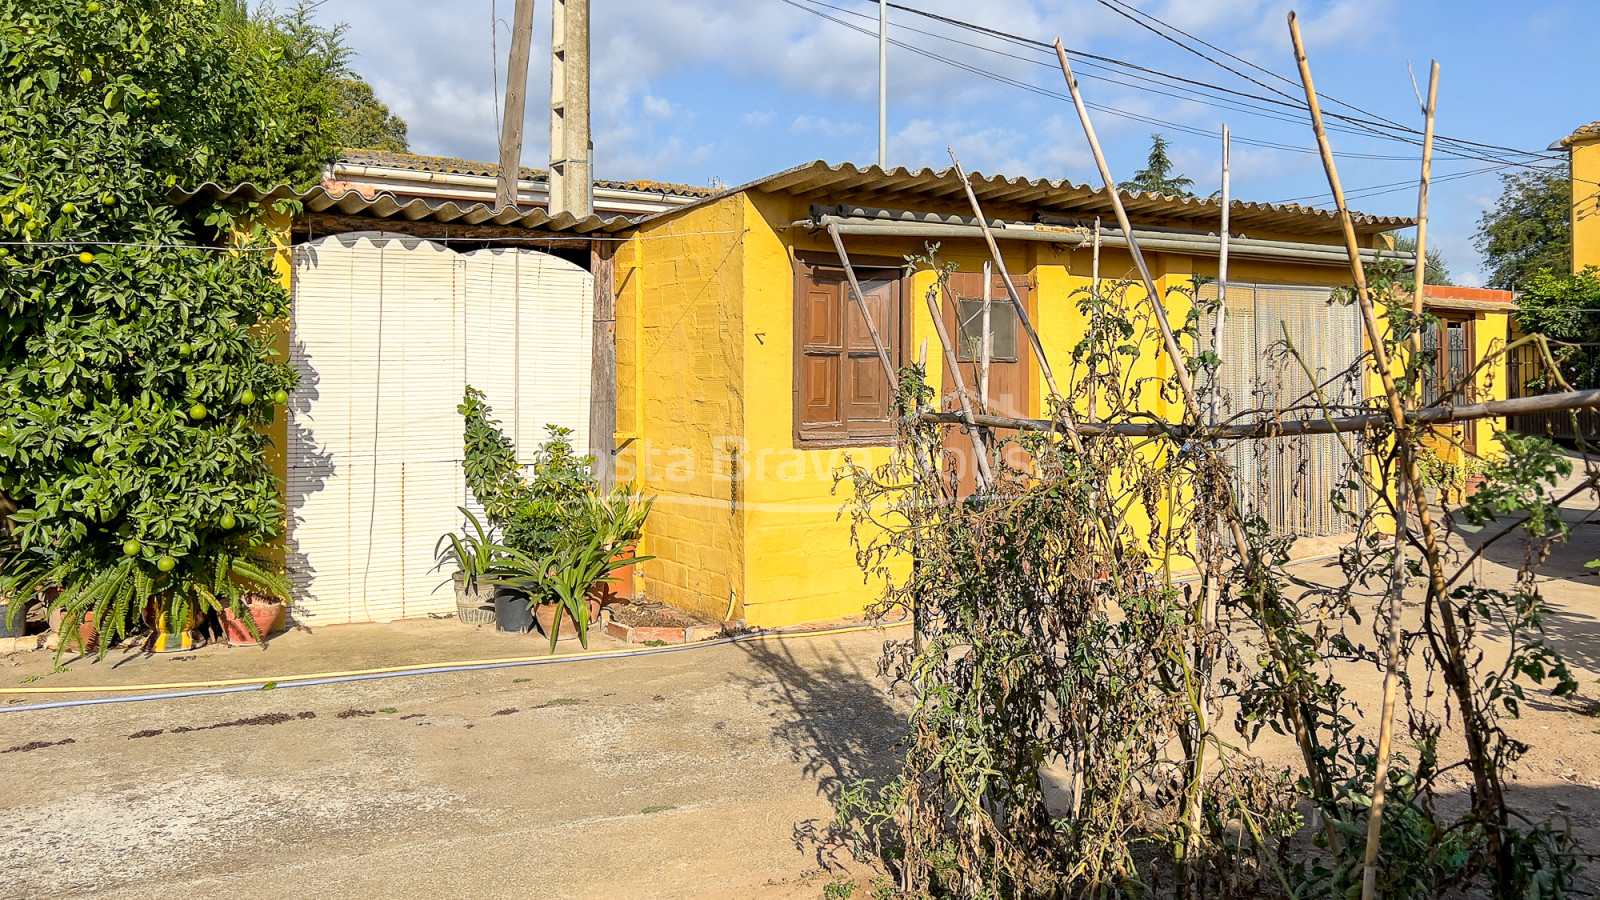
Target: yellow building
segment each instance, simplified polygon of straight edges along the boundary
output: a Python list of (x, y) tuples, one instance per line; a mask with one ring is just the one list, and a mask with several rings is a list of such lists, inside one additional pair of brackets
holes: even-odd
[(1572, 191), (1572, 204), (1573, 272), (1580, 272), (1590, 266), (1600, 266), (1600, 121), (1579, 128), (1556, 145), (1568, 150)]
[[(860, 614), (879, 594), (861, 575), (834, 475), (847, 458), (876, 465), (890, 453), (889, 382), (829, 229), (837, 231), (893, 367), (924, 360), (949, 409), (955, 388), (927, 299), (931, 272), (906, 273), (906, 258), (938, 243), (956, 301), (938, 298), (938, 314), (963, 348), (972, 346), (991, 258), (954, 173), (808, 164), (723, 193), (652, 183), (596, 183), (605, 216), (549, 216), (538, 206), (541, 172), (524, 171), (518, 208), (491, 209), (493, 166), (393, 154), (351, 154), (320, 187), (300, 192), (207, 186), (187, 196), (207, 200), (297, 199), (302, 207), (288, 227), (293, 312), (283, 342), (302, 379), (274, 436), (289, 509), (286, 561), (296, 584), (296, 618), (310, 625), (405, 618), (453, 609), (431, 556), (438, 534), (461, 526), (455, 507), (474, 503), (461, 480), (459, 399), (465, 384), (484, 390), (526, 460), (550, 423), (567, 426), (607, 473), (658, 498), (645, 535), (639, 590), (649, 597), (718, 621), (737, 618), (765, 628)], [(1285, 331), (1340, 404), (1366, 397), (1359, 361), (1366, 346), (1355, 309), (1334, 295), (1350, 278), (1338, 219), (1329, 210), (1235, 202), (1231, 210), (1230, 265), (1225, 322), (1202, 321), (1202, 346), (1221, 355), (1219, 416), (1291, 402), (1306, 389), (1304, 373), (1279, 350)], [(1078, 302), (1093, 283), (1137, 280), (1105, 192), (1069, 183), (973, 176), (975, 190), (1058, 381), (1071, 391), (1073, 351), (1088, 324)], [(1246, 504), (1286, 534), (1336, 534), (1348, 527), (1328, 497), (1345, 483), (1344, 458), (1333, 437), (1277, 443), (1240, 444), (1231, 451)], [(1221, 209), (1216, 201), (1125, 193), (1126, 206), (1159, 288), (1215, 298)], [(1045, 418), (1045, 381), (993, 271), (991, 413)], [(1504, 305), (1429, 294), (1430, 307), (1457, 325), (1440, 332), (1441, 368), (1466, 365), (1445, 356), (1455, 334), (1480, 356), (1505, 338)], [(1365, 260), (1396, 256), (1386, 235), (1409, 220), (1356, 216)], [(1139, 375), (1164, 376), (1170, 363), (1154, 344), (1141, 347)], [(1141, 402), (1156, 417), (1180, 418), (1152, 388)], [(1191, 301), (1171, 293), (1167, 310), (1181, 326)], [(1480, 387), (1504, 393), (1505, 377), (1488, 373)], [(1490, 435), (1478, 424), (1469, 437), (1481, 447)], [(957, 367), (972, 381), (971, 353)]]
[[(871, 464), (884, 460), (890, 441), (887, 379), (826, 226), (837, 228), (895, 366), (926, 358), (930, 382), (951, 387), (926, 295), (931, 273), (905, 274), (905, 258), (936, 242), (944, 259), (959, 266), (951, 286), (967, 311), (980, 298), (988, 252), (954, 173), (831, 166), (818, 161), (642, 221), (615, 253), (618, 475), (659, 498), (647, 530), (643, 588), (651, 598), (718, 619), (735, 618), (770, 627), (858, 614), (876, 597), (857, 566), (833, 473), (848, 455)], [(1246, 375), (1232, 401), (1237, 410), (1253, 405), (1248, 379), (1286, 326), (1316, 366), (1331, 374), (1354, 362), (1364, 346), (1354, 308), (1334, 302), (1331, 289), (1350, 281), (1338, 220), (1331, 212), (1304, 207), (1234, 203), (1224, 368)], [(976, 177), (973, 184), (1058, 378), (1069, 377), (1072, 350), (1086, 328), (1075, 297), (1098, 274), (1109, 281), (1136, 277), (1104, 192), (1068, 183)], [(1217, 276), (1220, 203), (1135, 193), (1124, 201), (1160, 288), (1187, 286)], [(1322, 507), (1338, 480), (1334, 453), (1323, 449), (1309, 487), (1258, 458), (1247, 469), (1270, 487), (1260, 501), (1294, 531), (1337, 528)], [(992, 407), (999, 414), (1041, 417), (1046, 409), (1041, 374), (1013, 320), (996, 319)], [(1357, 229), (1369, 260), (1389, 245), (1384, 234), (1410, 224), (1404, 219), (1357, 216)], [(1152, 375), (1164, 373), (1168, 362), (1151, 346), (1142, 361)], [(1504, 337), (1504, 321), (1483, 317), (1484, 343)], [(955, 335), (958, 312), (942, 301), (941, 313)], [(1153, 397), (1152, 412), (1177, 418)], [(1180, 323), (1186, 309), (1169, 308)]]

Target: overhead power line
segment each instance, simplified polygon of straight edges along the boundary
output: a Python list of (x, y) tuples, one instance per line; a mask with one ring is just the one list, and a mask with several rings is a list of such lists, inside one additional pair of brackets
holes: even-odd
[[(1083, 74), (1133, 89), (1281, 121), (1299, 122), (1305, 106), (1280, 89), (1223, 64), (1225, 70), (1279, 96), (1267, 96), (1181, 76), (1116, 58), (1069, 49), (1069, 55), (1099, 69), (1156, 86), (1137, 85), (1096, 74)], [(1330, 96), (1329, 101), (1359, 113), (1364, 117), (1329, 113), (1347, 126), (1336, 130), (1419, 146), (1421, 132)], [(1500, 164), (1519, 165), (1504, 154), (1545, 162), (1555, 158), (1547, 151), (1530, 151), (1442, 136), (1436, 138), (1440, 153), (1463, 159)], [(1029, 50), (1053, 55), (1053, 47), (1041, 41), (924, 10), (907, 4), (890, 2), (890, 8)], [(891, 41), (903, 49), (979, 75), (1049, 97), (1065, 99), (1064, 95), (901, 41)], [(904, 25), (902, 29), (1019, 61), (1054, 69), (1054, 63)], [(793, 0), (783, 2), (859, 32), (867, 31), (821, 11), (817, 6), (865, 19), (865, 14), (822, 0), (805, 0), (809, 7)], [(1121, 4), (1139, 15), (1291, 86), (1295, 82), (1188, 34), (1125, 4)], [(1193, 134), (1209, 133), (1163, 120), (1104, 108), (1107, 113)], [(1243, 138), (1241, 143), (1308, 154), (1312, 150)], [(1199, 51), (1146, 23), (1133, 20), (1191, 53)], [(1342, 154), (1353, 158), (1413, 160), (1413, 156), (1386, 156), (1378, 154)], [(1124, 17), (1132, 17), (1101, 0)], [(1201, 58), (1217, 62), (1201, 52)], [(1210, 96), (1205, 91), (1227, 96)]]

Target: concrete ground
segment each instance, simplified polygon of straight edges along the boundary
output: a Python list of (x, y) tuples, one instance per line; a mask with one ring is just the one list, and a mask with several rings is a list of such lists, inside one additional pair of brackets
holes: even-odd
[[(456, 896), (817, 898), (838, 875), (821, 869), (823, 858), (842, 859), (825, 841), (836, 795), (849, 780), (890, 772), (906, 710), (874, 673), (880, 646), (904, 630), (725, 645), (666, 654), (61, 710), (0, 713), (0, 897), (316, 896), (327, 900)], [(1533, 747), (1517, 768), (1512, 797), (1533, 814), (1562, 816), (1590, 849), (1600, 849), (1600, 688), (1600, 578), (1583, 564), (1600, 556), (1600, 527), (1589, 502), (1567, 511), (1575, 533), (1541, 568), (1549, 639), (1577, 671), (1582, 694), (1563, 700), (1535, 690), (1509, 731)], [(451, 621), (421, 621), (286, 634), (263, 650), (206, 649), (174, 657), (121, 652), (53, 674), (47, 651), (0, 657), (0, 685), (100, 686), (292, 675), (380, 666), (538, 654), (542, 641), (463, 627)], [(1375, 732), (1381, 679), (1369, 668), (1346, 671), (1351, 697), (1364, 711), (1360, 727)], [(1478, 572), (1486, 583), (1507, 584), (1524, 551), (1512, 539), (1486, 553)], [(1252, 748), (1273, 763), (1294, 764), (1292, 748), (1267, 735)], [(1296, 567), (1308, 580), (1336, 580), (1327, 562)], [(0, 708), (58, 698), (0, 695)], [(1485, 629), (1490, 657), (1504, 648), (1491, 626)], [(1370, 618), (1350, 633), (1371, 644)], [(594, 650), (623, 646), (596, 636)], [(1462, 533), (1459, 546), (1482, 538)]]
[[(0, 751), (44, 742), (53, 746), (0, 754), (0, 897), (137, 897), (185, 896), (375, 898), (472, 896), (613, 897), (818, 897), (826, 881), (812, 835), (832, 820), (831, 798), (848, 779), (883, 772), (905, 714), (881, 690), (873, 667), (886, 632), (869, 631), (826, 638), (745, 643), (660, 655), (151, 702), (0, 714)], [(478, 632), (449, 621), (327, 628), (317, 636), (287, 634), (266, 650), (207, 649), (182, 657), (111, 656), (101, 663), (79, 662), (34, 684), (163, 682), (538, 653), (539, 639)], [(0, 683), (50, 670), (50, 653), (6, 657)], [(231, 724), (271, 714), (287, 720), (275, 724)]]

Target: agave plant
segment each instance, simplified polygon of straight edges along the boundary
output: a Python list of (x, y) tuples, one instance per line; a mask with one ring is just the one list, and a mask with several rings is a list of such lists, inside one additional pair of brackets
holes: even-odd
[(517, 551), (510, 551), (504, 561), (495, 566), (489, 575), (496, 583), (515, 585), (527, 591), (530, 605), (551, 604), (556, 606), (554, 622), (549, 630), (550, 648), (554, 652), (564, 617), (571, 617), (582, 646), (586, 649), (590, 622), (588, 596), (595, 585), (612, 580), (613, 571), (653, 557), (617, 559), (605, 533), (594, 532), (583, 542), (568, 545), (537, 559)]
[(457, 507), (468, 523), (464, 535), (449, 532), (441, 536), (435, 547), (436, 570), (453, 563), (463, 578), (467, 590), (471, 591), (476, 589), (479, 578), (484, 576), (509, 554), (513, 552), (510, 548), (494, 540), (492, 533), (473, 512), (463, 507)]

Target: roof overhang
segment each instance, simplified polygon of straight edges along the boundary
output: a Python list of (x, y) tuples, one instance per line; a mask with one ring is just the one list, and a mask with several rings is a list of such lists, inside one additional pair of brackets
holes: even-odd
[(259, 203), (278, 200), (297, 200), (309, 213), (466, 226), (493, 226), (576, 236), (598, 233), (615, 233), (632, 227), (637, 220), (622, 216), (604, 218), (594, 215), (581, 219), (565, 213), (552, 217), (542, 209), (522, 209), (507, 207), (496, 210), (485, 204), (423, 198), (399, 198), (385, 191), (369, 195), (355, 189), (341, 190), (318, 185), (305, 190), (282, 186), (268, 189), (249, 183), (229, 187), (208, 183), (192, 189), (178, 189), (169, 194), (169, 200), (180, 206), (202, 203)]
[[(924, 209), (956, 208), (970, 211), (956, 170), (861, 167), (816, 161), (750, 182), (700, 202), (704, 203), (742, 192), (782, 193), (815, 201), (846, 200), (864, 205)], [(1021, 220), (1050, 215), (1087, 219), (1112, 216), (1114, 208), (1105, 189), (1059, 181), (987, 176), (976, 172), (969, 175), (974, 192), (987, 214)], [(1294, 205), (1280, 205), (1233, 201), (1230, 212), (1231, 226), (1236, 231), (1333, 236), (1343, 232), (1337, 211)], [(1202, 231), (1220, 228), (1221, 202), (1213, 199), (1175, 197), (1153, 193), (1118, 191), (1129, 216), (1135, 224), (1170, 226)], [(1370, 236), (1415, 225), (1415, 219), (1354, 213), (1353, 220), (1358, 234)]]

